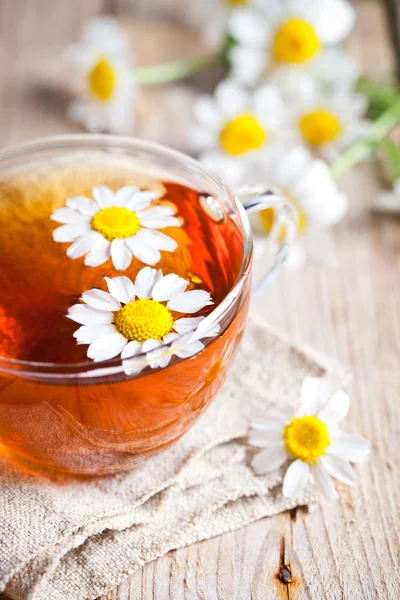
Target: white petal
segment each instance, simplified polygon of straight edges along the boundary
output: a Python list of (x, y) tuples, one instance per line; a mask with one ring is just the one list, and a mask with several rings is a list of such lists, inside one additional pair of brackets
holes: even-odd
[(112, 278), (104, 277), (110, 294), (120, 302), (126, 304), (132, 301), (135, 297), (135, 287), (133, 282), (127, 277), (123, 276)]
[(61, 223), (77, 223), (81, 222), (88, 223), (90, 218), (89, 217), (69, 208), (59, 208), (53, 212), (50, 218), (55, 221)]
[(136, 277), (135, 284), (135, 288), (137, 297), (145, 299), (151, 297), (152, 292), (153, 288), (158, 281), (162, 278), (162, 271), (150, 268), (151, 267), (143, 267), (138, 273)]
[(124, 206), (130, 210), (136, 211), (137, 210), (141, 210), (147, 207), (156, 196), (155, 192), (149, 191), (140, 192), (140, 189), (136, 188), (132, 186), (125, 186), (116, 192), (116, 199), (119, 206)]
[(313, 22), (317, 35), (324, 45), (335, 45), (341, 42), (350, 32), (356, 20), (356, 14), (354, 9), (347, 0), (324, 0), (321, 4), (321, 9), (315, 11)]
[(111, 243), (105, 240), (107, 243), (101, 246), (90, 252), (85, 256), (84, 263), (87, 266), (92, 267), (96, 267), (105, 263), (109, 259), (111, 255), (110, 256)]
[(228, 25), (230, 35), (236, 40), (244, 45), (259, 47), (266, 45), (268, 43), (269, 31), (264, 19), (254, 10), (246, 8), (241, 8), (234, 11), (233, 12)]
[(268, 431), (266, 430), (254, 429), (249, 431), (248, 438), (248, 443), (251, 445), (261, 447), (268, 447), (272, 446), (276, 447), (282, 443), (282, 430), (272, 429)]
[(92, 216), (98, 211), (98, 207), (95, 202), (83, 196), (77, 196), (72, 198), (71, 198), (66, 201), (66, 206), (83, 214), (88, 216)]
[(209, 305), (213, 304), (209, 293), (202, 290), (190, 290), (192, 291), (185, 292), (181, 295), (169, 301), (167, 307), (172, 310), (188, 314), (192, 314)]
[(96, 202), (100, 208), (104, 208), (109, 207), (115, 205), (115, 196), (111, 189), (106, 186), (101, 186), (93, 188), (93, 196)]
[(275, 86), (269, 84), (265, 84), (258, 88), (254, 95), (252, 102), (252, 112), (265, 124), (269, 127), (275, 127), (280, 124), (284, 115), (284, 104), (279, 89)]
[(343, 458), (352, 462), (363, 462), (369, 454), (371, 450), (371, 443), (361, 436), (349, 434), (341, 434), (333, 440), (327, 450), (327, 454), (331, 454)]
[(55, 242), (71, 242), (90, 231), (90, 227), (88, 223), (70, 223), (72, 224), (63, 225), (54, 230), (52, 235)]
[(197, 339), (212, 337), (216, 337), (220, 332), (220, 327), (219, 323), (211, 322), (211, 323), (207, 321), (203, 318), (196, 329), (192, 334), (192, 338)]
[(117, 270), (122, 271), (126, 270), (129, 266), (131, 262), (132, 258), (132, 252), (127, 246), (124, 239), (116, 238), (111, 243), (111, 255), (112, 261), (114, 266)]
[(124, 348), (121, 354), (122, 359), (124, 359), (132, 357), (138, 354), (142, 351), (142, 344), (136, 341), (130, 341)]
[(350, 400), (349, 396), (342, 391), (339, 391), (330, 399), (318, 414), (318, 418), (319, 418), (326, 423), (337, 423), (341, 421), (347, 414), (349, 410), (350, 404)]
[(165, 276), (157, 282), (153, 289), (152, 296), (153, 299), (159, 301), (167, 301), (182, 295), (188, 285), (189, 282), (175, 274), (172, 273)]
[(286, 461), (288, 457), (282, 445), (269, 448), (265, 448), (254, 457), (251, 463), (252, 467), (257, 474), (262, 474), (269, 473), (277, 469), (283, 465)]
[(133, 236), (133, 237), (126, 239), (126, 243), (132, 254), (139, 260), (145, 264), (152, 266), (156, 265), (161, 260), (161, 256), (159, 251), (155, 248), (151, 246), (147, 245), (142, 242), (138, 236)]
[(312, 467), (312, 475), (316, 485), (320, 491), (327, 499), (332, 500), (336, 500), (338, 497), (334, 484), (330, 476), (324, 468), (318, 463)]
[(330, 475), (348, 485), (352, 485), (354, 483), (356, 476), (354, 470), (350, 464), (344, 459), (337, 456), (331, 455), (327, 455), (325, 456), (321, 456), (319, 460), (320, 463), (326, 470)]
[(113, 314), (114, 313), (96, 309), (83, 304), (78, 304), (71, 307), (68, 312), (67, 317), (83, 325), (108, 324), (113, 322)]
[[(178, 218), (172, 217), (165, 217), (158, 219), (154, 218), (150, 218), (146, 215), (145, 219), (140, 218), (140, 221), (143, 226), (152, 229), (163, 229), (169, 227), (180, 227), (181, 223)], [(144, 213), (139, 213), (141, 214), (137, 216), (140, 216)]]
[(195, 317), (193, 318), (183, 318), (179, 319), (174, 322), (174, 329), (177, 333), (181, 334), (185, 334), (196, 330), (199, 325), (206, 317)]
[(200, 96), (195, 102), (194, 108), (193, 110), (195, 119), (204, 127), (210, 130), (215, 130), (220, 128), (222, 120), (221, 116), (217, 108), (213, 99), (209, 96)]
[(293, 462), (288, 468), (284, 476), (282, 492), (284, 497), (289, 498), (295, 498), (307, 483), (310, 473), (310, 468), (308, 464), (298, 459)]
[(234, 46), (230, 51), (228, 56), (231, 66), (232, 76), (243, 84), (250, 86), (256, 84), (260, 78), (267, 65), (268, 59), (264, 50), (262, 49), (245, 46)]
[(87, 356), (97, 362), (99, 361), (111, 359), (119, 355), (127, 344), (126, 338), (118, 332), (113, 333), (99, 338), (90, 344), (87, 352)]
[(202, 342), (197, 340), (189, 343), (186, 343), (181, 347), (174, 352), (178, 357), (183, 359), (191, 357), (197, 354), (203, 350), (205, 346)]
[(214, 93), (215, 99), (220, 111), (226, 119), (230, 119), (235, 116), (241, 113), (245, 110), (248, 99), (248, 94), (237, 82), (232, 79), (227, 79), (218, 84)]
[(97, 232), (93, 231), (89, 231), (74, 241), (71, 245), (67, 250), (67, 254), (70, 258), (74, 259), (78, 258), (91, 251), (96, 250), (100, 246), (104, 246), (104, 239), (102, 235)]
[(73, 335), (76, 339), (79, 344), (90, 344), (98, 338), (115, 332), (116, 330), (114, 324), (107, 324), (101, 325), (97, 324), (95, 325), (85, 325), (80, 327)]
[(120, 310), (121, 306), (118, 300), (114, 298), (111, 294), (101, 290), (94, 288), (82, 294), (82, 300), (88, 304), (88, 305), (101, 310), (111, 311), (115, 311)]
[(311, 377), (307, 376), (303, 382), (301, 392), (301, 398), (300, 415), (316, 415), (321, 407), (321, 397), (324, 398), (325, 388), (325, 382), (320, 378)]
[(155, 340), (150, 338), (143, 343), (142, 347), (142, 351), (144, 352), (148, 352), (154, 350), (158, 348), (164, 344), (164, 341), (160, 340)]
[(172, 238), (159, 231), (150, 229), (146, 229), (142, 228), (138, 232), (135, 237), (139, 241), (158, 250), (170, 251), (174, 251), (178, 245), (176, 241)]

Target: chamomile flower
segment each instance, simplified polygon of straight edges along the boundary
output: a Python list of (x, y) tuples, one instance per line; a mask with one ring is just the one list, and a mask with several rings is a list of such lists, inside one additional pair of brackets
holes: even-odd
[[(152, 368), (168, 366), (173, 354), (186, 359), (205, 348), (199, 338), (213, 337), (219, 330), (209, 331), (200, 327), (205, 317), (200, 316), (176, 317), (181, 314), (192, 315), (213, 304), (210, 294), (203, 290), (195, 290), (185, 291), (190, 282), (173, 273), (163, 276), (162, 271), (145, 267), (138, 272), (135, 281), (123, 276), (112, 278), (105, 278), (108, 290), (91, 289), (82, 295), (83, 304), (76, 304), (69, 309), (67, 317), (83, 325), (73, 334), (79, 344), (90, 344), (86, 355), (95, 361), (102, 361), (121, 355), (121, 359), (129, 359), (139, 354), (148, 353), (148, 363)], [(165, 356), (155, 355), (154, 350), (160, 346), (171, 342), (175, 344)], [(132, 373), (140, 371), (147, 364), (138, 369), (132, 369)]]
[(232, 14), (228, 27), (229, 34), (236, 41), (230, 51), (229, 56), (233, 77), (247, 83), (255, 83), (273, 68), (285, 66), (311, 69), (320, 74), (326, 73), (332, 65), (332, 54), (325, 56), (325, 48), (334, 46), (343, 41), (350, 31), (355, 21), (355, 12), (346, 0), (277, 0), (264, 3), (261, 10), (246, 6)]
[(194, 115), (197, 122), (192, 131), (193, 144), (200, 150), (200, 161), (208, 168), (224, 178), (231, 184), (244, 183), (248, 168), (252, 163), (255, 155), (262, 153), (265, 162), (275, 154), (278, 139), (282, 142), (281, 126), (285, 116), (285, 109), (283, 101), (277, 88), (266, 84), (253, 91), (249, 92), (232, 80), (225, 80), (216, 87), (213, 97), (205, 96), (198, 98), (194, 108)]
[(127, 38), (119, 28), (117, 21), (112, 17), (101, 17), (92, 19), (84, 26), (82, 41), (78, 44), (74, 44), (67, 49), (67, 57), (79, 72), (81, 79), (83, 97), (73, 102), (69, 108), (69, 117), (73, 120), (83, 124), (91, 132), (109, 132), (126, 133), (131, 129), (133, 112), (132, 103), (136, 95), (136, 86), (131, 71), (131, 55)]
[(85, 255), (85, 266), (96, 267), (101, 265), (111, 258), (115, 269), (122, 271), (128, 269), (133, 256), (145, 264), (153, 266), (161, 260), (160, 251), (174, 251), (177, 246), (176, 240), (158, 230), (170, 227), (179, 227), (182, 223), (174, 216), (175, 208), (170, 204), (149, 206), (156, 197), (154, 191), (143, 191), (131, 186), (125, 186), (114, 192), (106, 186), (93, 188), (93, 200), (82, 196), (73, 197), (66, 201), (66, 207), (58, 209), (51, 215), (51, 219), (64, 224), (53, 231), (53, 239), (57, 242), (72, 242), (67, 251), (67, 256), (73, 260)]
[[(298, 242), (292, 247), (288, 256), (288, 266), (299, 267), (304, 263), (306, 251), (312, 254), (312, 250), (306, 240), (313, 240), (325, 229), (338, 223), (346, 214), (348, 207), (347, 196), (339, 190), (328, 166), (324, 161), (314, 158), (308, 150), (299, 146), (277, 153), (266, 170), (260, 162), (260, 179), (264, 178), (268, 185), (275, 187), (284, 195), (290, 199), (298, 213)], [(270, 233), (273, 225), (275, 214), (271, 207), (249, 215), (254, 232), (260, 234)], [(325, 256), (325, 260), (332, 262), (329, 256)], [(329, 248), (329, 243), (324, 240), (324, 244)], [(320, 252), (322, 248), (317, 248), (316, 253)]]
[(311, 477), (321, 493), (330, 499), (338, 498), (332, 477), (352, 486), (355, 479), (355, 473), (349, 462), (357, 463), (364, 460), (370, 452), (370, 443), (360, 436), (344, 433), (337, 424), (347, 415), (350, 404), (349, 397), (342, 391), (338, 392), (325, 402), (323, 396), (323, 386), (319, 378), (306, 378), (301, 389), (301, 405), (297, 412), (275, 409), (265, 414), (264, 419), (253, 422), (248, 440), (251, 445), (264, 449), (252, 459), (252, 466), (257, 474), (264, 474), (279, 468), (289, 460), (293, 461), (288, 468), (283, 479), (283, 496), (295, 498), (308, 482)]
[(364, 117), (368, 103), (365, 96), (342, 88), (327, 92), (319, 86), (310, 87), (306, 90), (299, 84), (297, 96), (292, 102), (291, 126), (293, 127), (293, 143), (301, 143), (316, 151), (328, 160), (333, 160), (344, 149), (361, 136), (366, 134), (369, 128), (369, 124)]

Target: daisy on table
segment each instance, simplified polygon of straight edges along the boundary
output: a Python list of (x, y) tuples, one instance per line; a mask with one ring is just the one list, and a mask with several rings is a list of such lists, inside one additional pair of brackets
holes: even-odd
[(181, 227), (181, 222), (174, 216), (176, 209), (171, 204), (151, 206), (152, 201), (156, 199), (156, 193), (148, 190), (143, 191), (131, 186), (125, 186), (114, 192), (106, 186), (93, 187), (93, 200), (82, 196), (73, 197), (66, 201), (66, 207), (57, 209), (51, 216), (52, 220), (64, 224), (53, 231), (53, 239), (57, 242), (73, 242), (66, 251), (68, 258), (75, 259), (85, 255), (85, 266), (95, 267), (104, 264), (110, 257), (116, 270), (125, 271), (129, 266), (133, 256), (145, 264), (153, 266), (161, 260), (160, 251), (174, 251), (177, 247), (177, 241), (158, 230), (169, 227)]
[(251, 445), (263, 448), (252, 460), (252, 466), (257, 474), (265, 474), (279, 468), (289, 460), (293, 461), (287, 469), (283, 481), (283, 496), (292, 498), (297, 496), (311, 478), (321, 493), (331, 501), (338, 498), (332, 477), (337, 479), (348, 485), (352, 485), (355, 479), (355, 473), (350, 463), (362, 462), (369, 455), (371, 444), (361, 436), (344, 433), (337, 424), (347, 415), (350, 404), (349, 397), (342, 391), (336, 393), (326, 402), (323, 385), (319, 379), (309, 377), (304, 380), (301, 392), (301, 403), (298, 411), (276, 408), (267, 412), (262, 419), (254, 421), (248, 439)]
[(293, 143), (304, 144), (321, 155), (327, 160), (333, 160), (348, 146), (358, 138), (366, 134), (370, 125), (364, 117), (368, 104), (368, 100), (364, 95), (354, 92), (346, 86), (335, 86), (327, 90), (307, 74), (303, 72), (292, 73), (290, 78), (282, 72), (272, 77), (291, 109), (291, 114), (288, 126), (293, 128)]
[[(333, 262), (330, 237), (326, 234), (327, 229), (340, 221), (346, 214), (348, 207), (347, 196), (339, 190), (328, 166), (324, 161), (314, 158), (308, 150), (303, 147), (297, 146), (277, 153), (266, 170), (261, 162), (259, 166), (262, 176), (268, 187), (272, 186), (291, 200), (298, 213), (298, 240), (290, 250), (287, 260), (287, 267), (300, 267), (305, 262), (306, 254), (315, 255), (327, 262)], [(274, 221), (274, 209), (269, 208), (248, 214), (255, 234), (265, 234), (271, 231)]]
[(104, 132), (127, 133), (132, 127), (133, 110), (132, 103), (136, 96), (136, 87), (131, 70), (131, 53), (127, 38), (120, 29), (117, 20), (112, 17), (98, 17), (88, 21), (84, 28), (81, 42), (70, 46), (66, 53), (67, 58), (77, 70), (80, 76), (83, 97), (71, 103), (68, 113), (71, 120), (81, 123), (91, 132)]
[(336, 53), (331, 47), (340, 44), (349, 33), (355, 21), (355, 12), (346, 0), (269, 0), (260, 7), (245, 6), (231, 15), (228, 26), (228, 34), (235, 42), (229, 52), (229, 58), (233, 77), (248, 84), (253, 84), (274, 68), (284, 66), (305, 69), (323, 76), (335, 67), (335, 73), (340, 79), (341, 71), (337, 66), (345, 62), (340, 50)]
[(213, 96), (202, 96), (195, 101), (194, 114), (196, 122), (191, 133), (193, 144), (200, 152), (199, 160), (207, 167), (223, 178), (232, 185), (246, 183), (248, 172), (254, 162), (254, 157), (262, 153), (265, 163), (274, 156), (278, 145), (283, 143), (284, 137), (281, 127), (285, 119), (285, 107), (279, 91), (276, 87), (266, 84), (251, 92), (247, 91), (233, 80), (225, 80), (217, 86)]
[[(97, 289), (92, 289), (82, 294), (83, 303), (72, 306), (69, 310), (67, 316), (82, 326), (73, 334), (79, 344), (89, 344), (87, 356), (97, 362), (113, 358), (120, 355), (122, 359), (129, 359), (143, 353), (147, 354), (147, 363), (136, 366), (134, 361), (127, 361), (126, 366), (131, 373), (138, 372), (149, 365), (153, 368), (167, 366), (173, 355), (183, 358), (187, 358), (201, 351), (205, 345), (199, 340), (217, 336), (220, 327), (206, 328), (202, 326), (205, 316), (193, 316), (207, 306), (213, 304), (210, 294), (203, 290), (194, 290), (186, 291), (189, 282), (175, 274), (163, 275), (161, 270), (145, 267), (138, 272), (135, 281), (123, 276), (105, 279), (109, 292)], [(180, 314), (186, 314), (191, 316), (176, 318)], [(168, 350), (163, 345), (172, 344)]]

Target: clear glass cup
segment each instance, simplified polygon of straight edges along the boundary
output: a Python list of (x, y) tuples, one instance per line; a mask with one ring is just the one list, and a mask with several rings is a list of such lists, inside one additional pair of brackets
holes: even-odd
[[(3, 150), (0, 154), (0, 173), (38, 159), (53, 159), (81, 151), (132, 158), (138, 170), (164, 180), (174, 181), (204, 192), (204, 208), (217, 220), (227, 214), (235, 222), (243, 240), (242, 264), (236, 282), (225, 298), (206, 318), (208, 324), (219, 323), (221, 331), (216, 338), (208, 340), (203, 351), (188, 359), (173, 358), (168, 367), (161, 369), (146, 368), (139, 374), (131, 374), (120, 357), (99, 363), (88, 362), (69, 364), (26, 361), (0, 357), (0, 452), (9, 459), (36, 471), (54, 471), (73, 474), (101, 474), (131, 468), (142, 457), (166, 447), (186, 432), (214, 397), (227, 375), (245, 327), (250, 297), (253, 243), (245, 208), (275, 207), (277, 227), (281, 232), (283, 223), (286, 231), (272, 263), (262, 277), (263, 283), (268, 282), (281, 263), (293, 228), (293, 218), (288, 203), (268, 190), (244, 191), (244, 207), (224, 183), (205, 169), (196, 161), (180, 153), (156, 145), (133, 139), (103, 135), (69, 135), (29, 142)], [(146, 356), (139, 355), (135, 360), (146, 364)]]

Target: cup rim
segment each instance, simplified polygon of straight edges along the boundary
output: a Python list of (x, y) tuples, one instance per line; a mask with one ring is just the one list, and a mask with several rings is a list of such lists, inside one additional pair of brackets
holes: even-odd
[[(4, 160), (8, 160), (34, 151), (72, 149), (85, 145), (91, 146), (93, 150), (100, 149), (115, 148), (137, 150), (144, 150), (155, 153), (187, 165), (221, 188), (231, 202), (240, 221), (243, 233), (244, 246), (242, 264), (236, 280), (232, 287), (220, 304), (207, 315), (202, 323), (210, 327), (215, 324), (227, 313), (239, 296), (250, 273), (253, 250), (253, 239), (250, 225), (246, 211), (229, 186), (219, 177), (203, 166), (200, 162), (184, 153), (160, 144), (133, 137), (104, 134), (86, 134), (63, 134), (55, 136), (47, 136), (10, 145), (0, 150), (0, 163)], [(89, 378), (102, 377), (124, 373), (124, 366), (130, 359), (123, 359), (119, 356), (98, 362), (90, 361), (67, 363), (58, 363), (23, 360), (0, 356), (0, 373), (9, 373), (34, 377), (36, 379), (75, 379), (80, 377)], [(145, 358), (147, 353), (140, 353), (133, 358), (137, 359)], [(170, 344), (164, 344), (157, 349), (167, 348)], [(140, 377), (147, 374), (140, 373), (134, 377)], [(181, 334), (176, 341), (183, 338), (185, 334)]]

